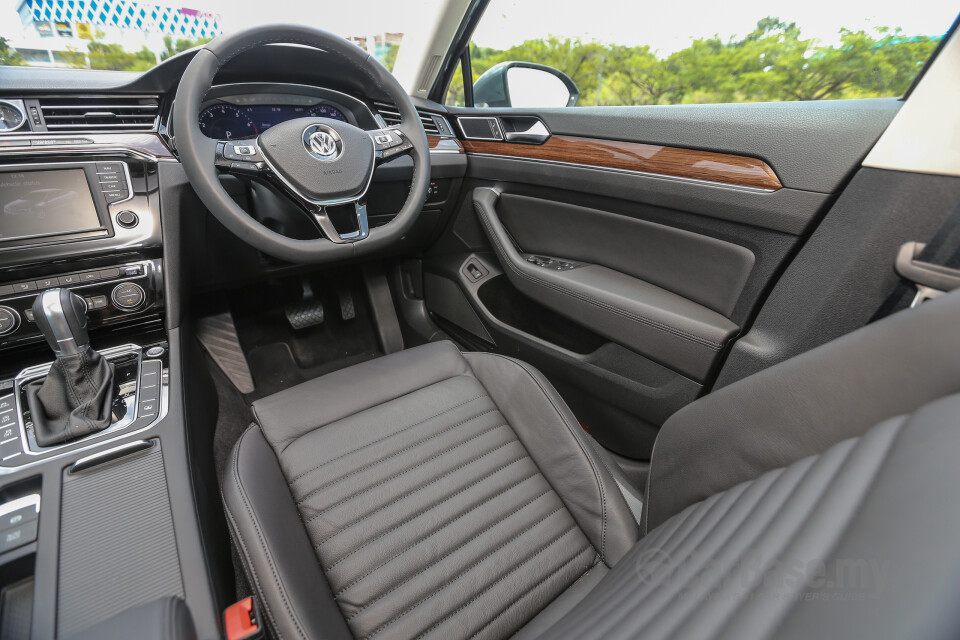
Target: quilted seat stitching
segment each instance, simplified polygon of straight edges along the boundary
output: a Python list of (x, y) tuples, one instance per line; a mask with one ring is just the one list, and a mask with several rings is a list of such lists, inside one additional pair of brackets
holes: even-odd
[(308, 496), (338, 484), (355, 475), (378, 465), (429, 441), (441, 435), (471, 422), (483, 416), (497, 411), (496, 407), (487, 410), (437, 431), (426, 437), (388, 455), (382, 458), (375, 460), (325, 484), (321, 485), (310, 492), (304, 499)]
[[(405, 468), (399, 472), (361, 490), (337, 501), (331, 508), (345, 503), (380, 487), (385, 484), (421, 467), (426, 464), (482, 437), (499, 429), (506, 428), (507, 424), (500, 424), (488, 428), (453, 446), (445, 449), (410, 467)], [(440, 477), (444, 477), (468, 464), (517, 441), (511, 440), (494, 449), (487, 451), (481, 456), (462, 464)], [(319, 489), (310, 492), (297, 502), (299, 506), (306, 500), (317, 493)], [(310, 517), (306, 522), (312, 521), (330, 509), (327, 508)], [(424, 486), (428, 486), (438, 479), (434, 479)], [(403, 494), (398, 499), (405, 497), (409, 494)], [(424, 487), (418, 487), (413, 491), (417, 491)]]
[[(551, 490), (548, 489), (494, 521), (488, 524), (482, 529), (475, 532), (473, 536), (445, 554), (444, 558), (448, 557), (491, 529), (504, 522), (533, 504), (544, 496), (549, 494)], [(464, 514), (453, 521), (436, 530), (429, 535), (421, 539), (411, 547), (405, 549), (346, 585), (334, 594), (336, 599), (346, 591), (385, 566), (433, 537), (462, 518)], [(440, 560), (438, 559), (422, 570), (425, 570), (436, 565)], [(546, 517), (548, 517), (563, 507), (562, 503), (561, 506), (549, 513)]]
[[(426, 418), (420, 421), (406, 426), (396, 431), (394, 431), (378, 439), (325, 461), (309, 470), (302, 472), (287, 483), (291, 484), (305, 475), (314, 471), (328, 464), (386, 440), (417, 426), (479, 399), (489, 397), (485, 394), (480, 394), (467, 400)], [(435, 385), (428, 385), (428, 387), (424, 387), (413, 392), (420, 391)], [(315, 429), (307, 433), (314, 433)]]
[[(329, 566), (326, 570), (331, 571), (337, 566), (371, 544), (378, 541), (392, 533), (394, 533), (408, 523), (425, 514), (441, 506), (438, 504), (410, 519), (366, 541)], [(538, 475), (538, 473), (533, 473), (502, 489), (466, 511), (457, 516), (452, 520), (443, 524), (440, 528), (429, 534), (431, 536), (440, 530), (450, 525), (469, 514), (486, 505), (490, 502), (519, 486)]]
[[(482, 476), (469, 485), (452, 494), (440, 502), (428, 508), (419, 515), (433, 509), (467, 490), (472, 486), (502, 471), (519, 462), (530, 459), (524, 455), (513, 460), (497, 468)], [(317, 543), (314, 547), (318, 548), (330, 540), (363, 521), (368, 519), (390, 506), (392, 503), (379, 508), (372, 512), (365, 514), (360, 518), (344, 526), (328, 537)], [(401, 498), (411, 495), (412, 493), (405, 496), (401, 496)], [(422, 487), (414, 492), (426, 487)], [(442, 476), (436, 480), (442, 479)]]
[[(505, 542), (486, 556), (478, 560), (466, 568), (457, 576), (437, 588), (397, 615), (382, 624), (376, 629), (365, 637), (366, 640), (375, 636), (403, 617), (415, 610), (425, 602), (440, 593), (448, 587), (458, 581), (471, 570), (483, 563), (494, 553), (515, 542), (520, 536)], [(477, 594), (477, 596), (488, 590), (541, 554), (572, 532), (580, 530), (574, 523), (562, 532), (554, 537), (506, 573), (501, 576)], [(376, 600), (372, 601), (346, 619), (351, 619), (384, 596), (379, 596)], [(542, 520), (532, 526), (527, 531), (544, 521)], [(441, 618), (434, 626), (443, 621)], [(452, 613), (459, 613), (459, 609)], [(562, 508), (552, 513), (559, 512)], [(423, 633), (429, 632), (432, 628)]]
[[(511, 602), (496, 615), (470, 636), (470, 640), (478, 636), (491, 625), (520, 603), (524, 598), (533, 593), (535, 589), (563, 570), (576, 560), (582, 555), (583, 551), (590, 550), (590, 547), (585, 547), (562, 565), (553, 570), (550, 574), (540, 579), (538, 584), (531, 588), (531, 590)], [(594, 568), (601, 562), (599, 555), (595, 555), (596, 561), (587, 568), (572, 582), (564, 588), (566, 590), (571, 588), (582, 579)], [(537, 615), (541, 611), (537, 611), (527, 618), (521, 625), (521, 626)], [(428, 630), (418, 637), (422, 637), (430, 632)]]

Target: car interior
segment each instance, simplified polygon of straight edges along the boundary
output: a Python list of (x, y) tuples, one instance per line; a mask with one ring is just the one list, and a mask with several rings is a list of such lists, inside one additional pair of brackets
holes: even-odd
[[(448, 0), (406, 82), (353, 42), (311, 25), (272, 24), (231, 32), (139, 72), (0, 67), (0, 103), (21, 119), (0, 133), (0, 638), (189, 640), (267, 638), (955, 638), (960, 636), (960, 467), (960, 291), (960, 212), (960, 36), (953, 25), (903, 98), (633, 106), (576, 106), (579, 89), (566, 74), (531, 61), (502, 63), (465, 88), (469, 107), (444, 102), (452, 77), (470, 66), (470, 38), (488, 3), (483, 0)], [(556, 107), (527, 106), (515, 79), (531, 76), (560, 96)]]

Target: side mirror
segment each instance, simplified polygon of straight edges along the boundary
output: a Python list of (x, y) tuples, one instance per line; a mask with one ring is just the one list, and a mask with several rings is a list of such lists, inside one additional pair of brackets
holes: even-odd
[(509, 107), (550, 108), (575, 106), (580, 94), (574, 82), (565, 74), (558, 70), (544, 65), (517, 61), (509, 61), (495, 65), (478, 78), (473, 89), (474, 105), (484, 107)]

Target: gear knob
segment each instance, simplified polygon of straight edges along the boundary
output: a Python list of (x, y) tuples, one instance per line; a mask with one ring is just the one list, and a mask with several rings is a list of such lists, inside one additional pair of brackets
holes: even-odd
[(57, 357), (75, 355), (89, 349), (90, 345), (87, 328), (86, 303), (81, 297), (66, 289), (54, 288), (42, 292), (35, 301), (32, 308), (36, 323)]

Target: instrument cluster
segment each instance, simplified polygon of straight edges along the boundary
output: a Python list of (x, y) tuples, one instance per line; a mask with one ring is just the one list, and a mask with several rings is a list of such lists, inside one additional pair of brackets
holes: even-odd
[(268, 104), (238, 105), (225, 102), (218, 102), (203, 109), (199, 115), (199, 125), (202, 133), (209, 138), (222, 140), (254, 138), (274, 125), (293, 119), (304, 117), (321, 117), (330, 118), (346, 122), (351, 122), (343, 110), (333, 105), (321, 103), (312, 105)]

